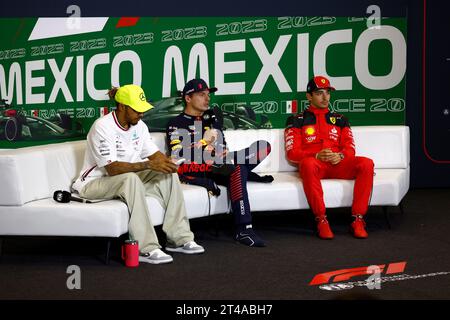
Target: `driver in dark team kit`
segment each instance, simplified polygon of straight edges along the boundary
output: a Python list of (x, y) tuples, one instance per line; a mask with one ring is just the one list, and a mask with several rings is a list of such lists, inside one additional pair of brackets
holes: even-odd
[(180, 165), (178, 172), (181, 182), (205, 187), (211, 195), (220, 196), (220, 190), (217, 184), (227, 186), (230, 195), (235, 224), (235, 240), (245, 245), (259, 247), (264, 247), (265, 243), (253, 230), (251, 213), (247, 190), (247, 181), (267, 182), (273, 182), (273, 176), (260, 176), (252, 171), (270, 152), (270, 144), (266, 141), (261, 140), (255, 142), (248, 148), (233, 152), (229, 152), (223, 133), (222, 125), (214, 112), (209, 109), (210, 93), (217, 91), (215, 87), (209, 88), (204, 79), (193, 79), (185, 84), (183, 91), (183, 100), (185, 104), (185, 111), (171, 120), (168, 124), (166, 132), (168, 148), (174, 161), (185, 159), (184, 163)]

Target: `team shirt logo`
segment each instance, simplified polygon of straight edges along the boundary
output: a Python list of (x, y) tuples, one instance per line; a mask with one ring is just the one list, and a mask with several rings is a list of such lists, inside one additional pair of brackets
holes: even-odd
[(334, 127), (330, 130), (329, 134), (330, 134), (329, 138), (335, 141), (338, 141), (339, 136), (338, 129), (337, 131), (335, 127)]
[(313, 127), (307, 127), (305, 130), (306, 135), (314, 135), (315, 133), (315, 128)]
[(316, 131), (314, 127), (310, 126), (311, 127), (306, 127), (305, 132), (306, 137), (305, 138), (308, 143), (314, 142), (316, 138), (315, 133), (316, 135)]

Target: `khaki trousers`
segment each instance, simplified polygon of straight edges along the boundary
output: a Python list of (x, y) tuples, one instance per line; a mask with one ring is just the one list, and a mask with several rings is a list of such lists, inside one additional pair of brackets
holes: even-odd
[(148, 208), (145, 198), (147, 196), (153, 197), (158, 200), (163, 208), (165, 208), (165, 214), (162, 227), (167, 236), (168, 245), (176, 246), (180, 246), (194, 239), (194, 235), (190, 230), (190, 226), (186, 214), (183, 195), (177, 173), (171, 174), (165, 174), (150, 170), (145, 170), (135, 173), (126, 173), (114, 176), (108, 176), (99, 178), (92, 181), (85, 185), (80, 192), (80, 196), (87, 199), (108, 199), (119, 198), (127, 204), (130, 216), (129, 225), (129, 231), (130, 239), (138, 241), (140, 253), (145, 253), (161, 247), (159, 244), (150, 215), (151, 208)]

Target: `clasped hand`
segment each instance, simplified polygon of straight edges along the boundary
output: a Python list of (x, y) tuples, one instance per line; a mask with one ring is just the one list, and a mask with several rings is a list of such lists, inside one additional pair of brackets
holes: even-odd
[(324, 149), (323, 149), (316, 154), (316, 158), (321, 161), (325, 162), (329, 162), (333, 165), (335, 165), (342, 161), (342, 159), (338, 152), (337, 154), (330, 149), (328, 148)]
[(168, 174), (177, 172), (178, 166), (173, 162), (171, 158), (168, 157), (159, 151), (149, 157), (148, 168), (152, 170)]

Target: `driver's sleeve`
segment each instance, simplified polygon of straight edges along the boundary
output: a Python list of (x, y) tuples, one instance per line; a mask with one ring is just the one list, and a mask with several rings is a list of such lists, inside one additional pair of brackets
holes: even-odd
[(178, 131), (179, 131), (179, 128), (175, 125), (173, 123), (169, 123), (169, 124), (166, 129), (166, 142), (168, 150), (169, 156), (173, 159), (177, 160), (181, 158), (183, 158), (183, 149), (182, 138)]
[(305, 150), (303, 144), (302, 119), (297, 114), (296, 116), (292, 116), (287, 119), (286, 128), (284, 132), (285, 148), (287, 159), (292, 162), (297, 163), (301, 162), (304, 158), (309, 157), (314, 157), (316, 152)]
[(344, 157), (349, 158), (354, 157), (356, 152), (355, 151), (355, 145), (353, 135), (348, 120), (345, 118), (343, 118), (344, 127), (341, 129), (340, 142), (341, 151), (344, 155)]
[(108, 128), (104, 127), (98, 122), (94, 124), (95, 127), (88, 133), (87, 140), (87, 152), (91, 153), (96, 163), (99, 168), (103, 167), (113, 162), (117, 161), (117, 153), (115, 141), (114, 136), (110, 134)]

